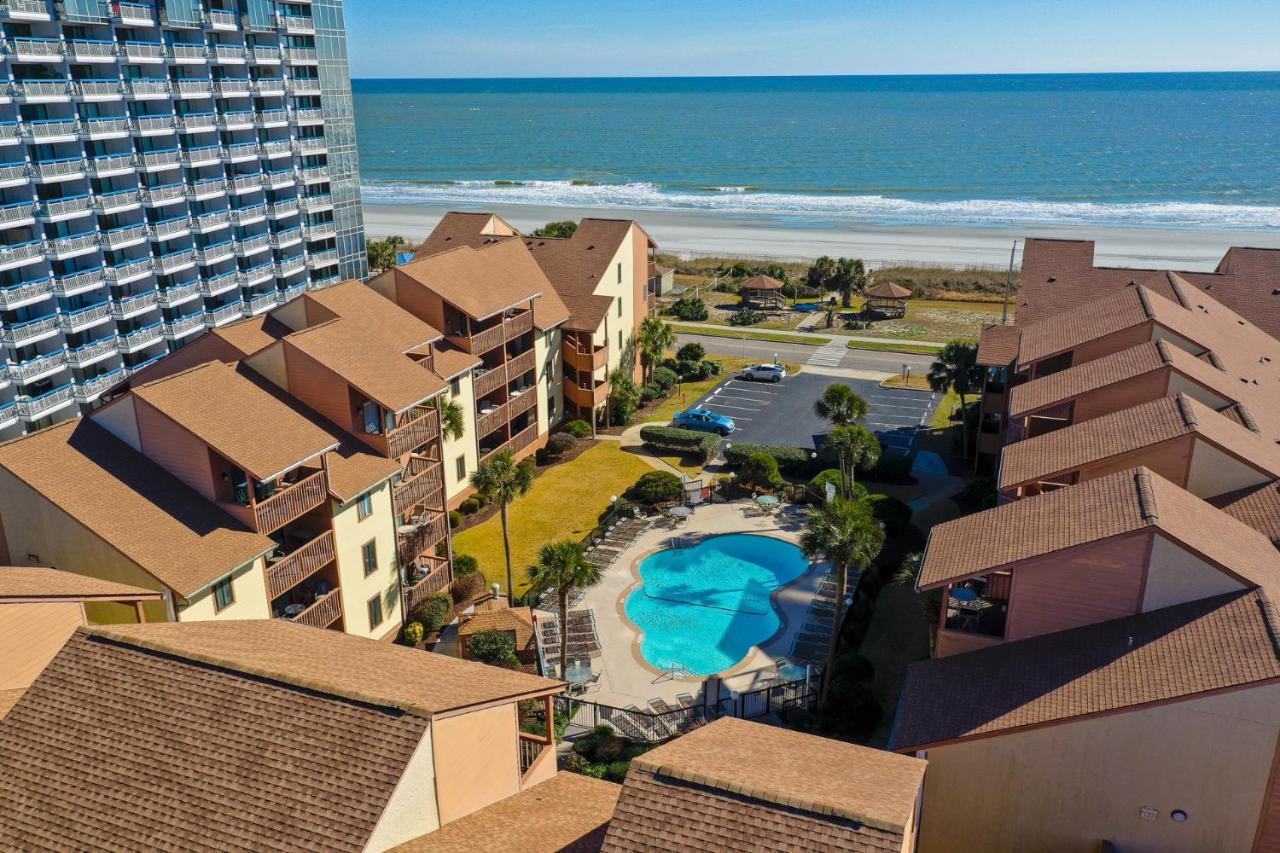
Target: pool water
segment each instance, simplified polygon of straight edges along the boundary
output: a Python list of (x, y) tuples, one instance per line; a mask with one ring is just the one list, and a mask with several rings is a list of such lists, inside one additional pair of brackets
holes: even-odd
[(643, 633), (640, 649), (646, 661), (658, 668), (678, 667), (703, 677), (732, 667), (746, 656), (751, 647), (772, 637), (782, 623), (770, 596), (775, 590), (804, 575), (809, 563), (797, 545), (770, 537), (747, 534), (730, 534), (712, 537), (692, 547), (662, 550), (645, 558), (639, 566), (642, 584), (629, 595), (625, 607), (627, 615)]

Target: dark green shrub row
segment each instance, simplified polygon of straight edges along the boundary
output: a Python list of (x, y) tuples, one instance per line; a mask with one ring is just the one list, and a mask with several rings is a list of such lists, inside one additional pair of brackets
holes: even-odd
[(811, 457), (811, 451), (791, 446), (770, 446), (742, 443), (734, 443), (725, 453), (725, 459), (730, 468), (737, 469), (753, 454), (763, 452), (773, 457), (782, 473), (794, 476), (806, 476), (817, 467), (816, 460)]
[(643, 426), (640, 432), (641, 440), (652, 449), (674, 450), (679, 452), (697, 455), (702, 462), (708, 462), (715, 456), (720, 444), (720, 437), (713, 434), (671, 427), (653, 426)]

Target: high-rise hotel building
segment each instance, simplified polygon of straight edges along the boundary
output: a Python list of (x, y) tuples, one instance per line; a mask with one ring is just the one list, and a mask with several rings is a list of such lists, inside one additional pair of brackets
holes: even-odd
[(366, 274), (353, 116), (340, 0), (151, 0), (145, 3), (98, 0), (0, 0), (0, 426), (1, 440), (95, 409), (102, 391), (210, 328), (264, 312), (302, 292)]

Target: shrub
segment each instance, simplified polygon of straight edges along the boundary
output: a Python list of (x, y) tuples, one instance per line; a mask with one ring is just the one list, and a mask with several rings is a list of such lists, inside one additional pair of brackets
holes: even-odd
[(480, 573), (476, 572), (460, 577), (456, 577), (450, 588), (450, 594), (454, 602), (459, 603), (469, 600), (479, 595), (485, 587), (485, 578)]
[(502, 631), (482, 631), (473, 635), (468, 642), (468, 649), (475, 658), (483, 662), (496, 665), (504, 663), (514, 656), (515, 650), (514, 641), (509, 633)]
[(699, 321), (706, 320), (708, 316), (706, 305), (700, 297), (690, 295), (682, 296), (669, 307), (669, 313), (682, 320), (689, 321)]
[(707, 376), (718, 375), (722, 372), (723, 366), (721, 362), (713, 360), (703, 360), (700, 365), (701, 369)]
[(448, 514), (450, 528), (455, 529), (460, 525), (462, 518), (461, 512), (454, 510)]
[(676, 352), (676, 360), (684, 362), (701, 362), (705, 357), (705, 348), (700, 343), (694, 342), (683, 344)]
[(607, 781), (621, 784), (624, 780), (628, 770), (630, 761), (621, 760), (619, 761), (609, 762), (605, 767), (605, 771), (602, 778)]
[(566, 432), (559, 432), (551, 435), (548, 439), (545, 448), (549, 457), (553, 458), (559, 458), (575, 446), (577, 440), (574, 436)]
[(800, 448), (788, 446), (766, 446), (742, 443), (735, 443), (724, 454), (729, 467), (736, 470), (754, 453), (762, 451), (772, 456), (778, 464), (781, 473), (797, 476), (808, 476), (815, 463), (810, 456), (810, 451)]
[(677, 382), (679, 378), (676, 372), (668, 367), (663, 366), (653, 369), (652, 382), (665, 392), (671, 389)]
[(636, 402), (628, 398), (621, 397), (613, 399), (610, 411), (610, 420), (612, 424), (625, 426), (631, 424), (635, 417), (637, 409)]
[(441, 594), (434, 594), (425, 599), (414, 613), (412, 620), (421, 623), (426, 632), (437, 632), (447, 623), (452, 611), (452, 603), (447, 595)]
[(642, 475), (628, 491), (628, 496), (637, 501), (651, 504), (661, 502), (678, 500), (681, 496), (684, 488), (678, 475), (664, 471), (651, 471)]
[(592, 435), (592, 429), (590, 423), (581, 419), (575, 419), (566, 422), (563, 426), (563, 431), (575, 438), (584, 438)]
[(663, 389), (655, 383), (648, 383), (642, 387), (640, 399), (644, 403), (651, 402), (665, 396)]
[(459, 578), (476, 573), (478, 570), (478, 561), (475, 557), (468, 554), (459, 553), (455, 553), (452, 560), (453, 572), (455, 578)]
[(765, 313), (761, 311), (744, 307), (740, 308), (729, 316), (728, 321), (730, 325), (737, 326), (750, 326), (763, 322), (766, 318)]
[(468, 516), (475, 514), (483, 505), (476, 497), (472, 496), (463, 501), (459, 506), (459, 510), (463, 515)]
[(868, 500), (876, 519), (884, 525), (885, 532), (890, 536), (900, 536), (910, 524), (912, 509), (905, 502), (886, 494), (876, 493), (868, 495)]
[(423, 641), (425, 634), (425, 629), (422, 623), (417, 621), (411, 621), (404, 626), (403, 635), (403, 639), (406, 644), (414, 647)]
[(581, 755), (575, 752), (571, 752), (564, 756), (562, 769), (568, 772), (576, 773), (582, 775), (588, 775), (588, 772), (591, 768), (590, 762)]
[(652, 449), (674, 450), (683, 454), (694, 454), (704, 463), (715, 457), (721, 440), (717, 435), (678, 428), (646, 425), (641, 428), (640, 435), (641, 440)]
[(746, 485), (769, 489), (775, 489), (782, 485), (783, 479), (780, 473), (777, 460), (770, 454), (762, 449), (751, 454), (746, 458), (738, 471), (738, 480)]
[[(842, 477), (839, 469), (829, 468), (823, 470), (808, 481), (807, 488), (811, 495), (818, 500), (824, 500), (826, 492), (825, 487), (828, 482), (835, 487), (838, 495), (842, 488)], [(868, 493), (866, 487), (855, 481), (852, 489), (854, 499), (860, 499), (866, 497)]]

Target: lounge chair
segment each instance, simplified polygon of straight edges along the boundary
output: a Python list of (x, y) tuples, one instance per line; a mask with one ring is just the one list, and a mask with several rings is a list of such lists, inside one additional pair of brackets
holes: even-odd
[(677, 694), (676, 698), (682, 707), (688, 708), (692, 707), (697, 703), (693, 695), (689, 693)]

